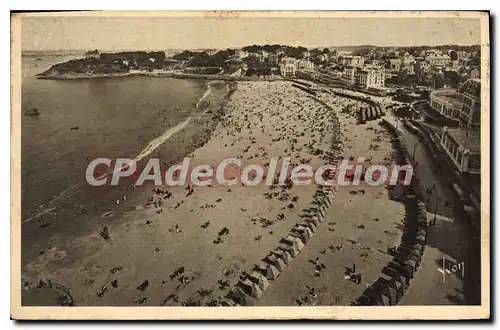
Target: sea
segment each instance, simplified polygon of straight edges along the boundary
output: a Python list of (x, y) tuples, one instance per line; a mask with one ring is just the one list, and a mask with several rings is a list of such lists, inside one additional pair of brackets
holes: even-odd
[[(21, 263), (26, 264), (44, 246), (54, 230), (72, 231), (79, 227), (75, 221), (83, 221), (76, 215), (89, 211), (99, 211), (99, 205), (108, 205), (113, 191), (96, 196), (85, 181), (85, 171), (89, 162), (97, 157), (115, 158), (143, 158), (150, 155), (176, 132), (174, 128), (186, 121), (197, 106), (213, 89), (206, 81), (163, 77), (134, 76), (110, 78), (63, 80), (36, 79), (36, 74), (43, 72), (52, 65), (75, 58), (74, 56), (22, 57), (22, 111), (36, 107), (40, 115), (36, 117), (21, 116), (22, 139), (21, 144), (21, 204), (22, 240), (23, 256), (29, 256)], [(48, 229), (42, 228), (50, 223)]]

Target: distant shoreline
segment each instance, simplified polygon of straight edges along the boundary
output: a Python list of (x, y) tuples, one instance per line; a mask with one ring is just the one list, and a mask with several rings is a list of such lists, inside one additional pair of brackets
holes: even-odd
[(110, 78), (116, 77), (139, 76), (143, 75), (143, 74), (134, 72), (134, 73), (112, 74), (104, 74), (100, 75), (94, 74), (77, 74), (65, 75), (49, 76), (45, 76), (40, 74), (36, 75), (37, 80), (38, 79), (55, 80), (68, 80), (87, 79)]
[(282, 76), (262, 77), (251, 77), (243, 76), (241, 77), (225, 75), (192, 74), (179, 72), (130, 72), (128, 73), (102, 74), (81, 74), (59, 75), (52, 75), (48, 76), (40, 75), (35, 76), (37, 79), (56, 80), (66, 80), (89, 79), (109, 78), (124, 77), (137, 76), (160, 77), (166, 77), (184, 79), (200, 79), (213, 80), (236, 81), (263, 81), (283, 80)]

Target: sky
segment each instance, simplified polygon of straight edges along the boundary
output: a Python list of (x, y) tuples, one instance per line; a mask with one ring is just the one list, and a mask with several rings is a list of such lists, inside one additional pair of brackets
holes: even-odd
[(24, 16), (22, 20), (22, 50), (85, 50), (92, 49), (107, 50), (192, 49), (240, 47), (255, 44), (281, 44), (310, 47), (348, 46), (355, 45), (400, 46), (456, 44), (467, 45), (480, 44), (480, 18), (420, 18), (416, 17), (396, 18), (323, 17), (319, 18), (253, 17), (143, 17), (37, 17)]

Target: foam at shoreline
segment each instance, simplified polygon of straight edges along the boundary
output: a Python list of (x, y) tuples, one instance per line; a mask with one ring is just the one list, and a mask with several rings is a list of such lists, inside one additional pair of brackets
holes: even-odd
[[(193, 115), (199, 107), (202, 101), (208, 97), (212, 91), (212, 82), (207, 83), (207, 88), (204, 93), (197, 102), (195, 108), (186, 119), (173, 127), (168, 128), (163, 134), (150, 141), (142, 151), (133, 158), (136, 163), (148, 156), (164, 143), (181, 130), (189, 123), (194, 116)], [(66, 197), (69, 197), (77, 193), (84, 184), (77, 185), (74, 185), (64, 190), (53, 199), (46, 203), (50, 205), (51, 207), (47, 209), (45, 208), (39, 212), (22, 221), (23, 224), (31, 221), (41, 216), (54, 211), (58, 207), (52, 206), (56, 202)], [(124, 169), (125, 168), (115, 169), (114, 167), (100, 176), (96, 179), (102, 179), (116, 172)]]
[(207, 84), (207, 88), (206, 90), (199, 100), (197, 102), (195, 108), (198, 109), (202, 101), (210, 94), (212, 90), (211, 83), (209, 83)]
[(175, 126), (168, 129), (160, 136), (156, 138), (149, 142), (149, 143), (133, 160), (137, 162), (141, 160), (145, 157), (152, 153), (152, 152), (176, 133), (185, 127), (193, 117), (189, 116), (188, 118)]

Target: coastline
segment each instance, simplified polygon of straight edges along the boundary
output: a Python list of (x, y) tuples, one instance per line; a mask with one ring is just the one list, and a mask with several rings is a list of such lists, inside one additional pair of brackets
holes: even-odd
[[(186, 193), (185, 187), (162, 187), (158, 190), (144, 187), (123, 205), (113, 206), (97, 220), (94, 230), (69, 239), (55, 241), (47, 252), (23, 268), (24, 280), (34, 283), (41, 278), (48, 278), (69, 288), (77, 304), (92, 305), (169, 305), (220, 305), (231, 287), (237, 286), (239, 275), (252, 271), (252, 265), (258, 264), (266, 251), (271, 251), (304, 211), (314, 193), (313, 186), (290, 190), (284, 195), (298, 197), (292, 208), (278, 198), (262, 198), (268, 193), (263, 187), (243, 188), (239, 184), (231, 187), (196, 187), (193, 193)], [(345, 139), (346, 158), (369, 154), (370, 163), (394, 163), (394, 152), (391, 136), (374, 121), (364, 126), (357, 124), (356, 112), (365, 105), (362, 101), (331, 94), (323, 90), (314, 98), (291, 82), (275, 83), (267, 82), (240, 82), (234, 96), (228, 93), (216, 103), (204, 103), (205, 98), (212, 97), (210, 83), (197, 103), (197, 107), (181, 132), (204, 121), (210, 126), (203, 137), (196, 143), (188, 143), (191, 149), (179, 151), (179, 157), (189, 156), (194, 162), (213, 164), (226, 157), (242, 156), (241, 160), (265, 161), (269, 155), (288, 155), (290, 145), (296, 158), (309, 158), (317, 167), (324, 161), (307, 150), (312, 140), (322, 150), (331, 149), (325, 142), (330, 140), (327, 117), (328, 111), (337, 112)], [(294, 261), (293, 270), (282, 270), (281, 278), (275, 281), (257, 305), (293, 305), (306, 294), (303, 283), (319, 288), (317, 300), (308, 304), (331, 305), (348, 304), (361, 295), (363, 288), (342, 279), (336, 269), (354, 262), (364, 274), (365, 285), (375, 281), (381, 270), (391, 260), (388, 255), (378, 252), (397, 244), (403, 228), (405, 209), (384, 187), (357, 189), (338, 189), (328, 215), (317, 229), (315, 238)], [(311, 260), (320, 257), (328, 269), (320, 276), (312, 275)], [(216, 122), (205, 116), (209, 109), (220, 110), (214, 117), (221, 119), (220, 115), (227, 114), (224, 120)], [(105, 225), (110, 229), (111, 239), (106, 242), (97, 232)], [(292, 128), (284, 128), (282, 124), (290, 115), (299, 123)], [(146, 279), (151, 287), (145, 292), (138, 292), (135, 287)], [(218, 243), (221, 228), (227, 228), (231, 232)], [(180, 278), (171, 275), (181, 268), (186, 270)], [(106, 285), (109, 291), (103, 296), (96, 295)], [(109, 283), (118, 280), (119, 287), (111, 288)], [(124, 269), (115, 275), (111, 270), (117, 267)], [(373, 231), (381, 232), (377, 239), (372, 237)], [(376, 217), (367, 222), (368, 212)], [(173, 146), (178, 152), (181, 148), (177, 142)], [(169, 198), (163, 191), (173, 194)], [(378, 146), (372, 149), (374, 140)]]
[(265, 77), (245, 76), (216, 75), (200, 74), (192, 74), (180, 72), (167, 71), (155, 72), (133, 71), (135, 72), (107, 74), (81, 74), (59, 75), (44, 76), (43, 73), (36, 75), (36, 79), (55, 80), (67, 80), (90, 79), (118, 78), (136, 76), (159, 77), (166, 77), (184, 79), (218, 80), (223, 81), (281, 81), (286, 80), (280, 76)]
[[(23, 267), (23, 280), (35, 282), (42, 278), (48, 278), (70, 289), (76, 304), (95, 305), (133, 305), (136, 294), (135, 285), (147, 277), (151, 287), (147, 292), (147, 305), (171, 304), (165, 300), (170, 290), (175, 290), (176, 280), (168, 281), (168, 275), (176, 268), (188, 263), (195, 286), (210, 287), (224, 269), (236, 278), (239, 271), (248, 270), (263, 252), (275, 247), (276, 241), (289, 230), (291, 222), (310, 201), (315, 191), (315, 185), (294, 188), (283, 195), (289, 195), (288, 202), (277, 198), (267, 199), (263, 194), (268, 190), (268, 186), (245, 187), (238, 184), (232, 187), (198, 187), (192, 196), (187, 197), (184, 187), (164, 187), (174, 195), (164, 200), (163, 195), (151, 191), (152, 187), (143, 187), (140, 193), (119, 205), (110, 206), (110, 210), (94, 221), (94, 229), (71, 238), (63, 237), (51, 241), (51, 248)], [(193, 150), (185, 149), (172, 139), (172, 145), (182, 157), (189, 153), (193, 163), (203, 162), (214, 164), (224, 158), (244, 153), (249, 144), (253, 147), (250, 153), (259, 153), (256, 162), (264, 162), (269, 155), (286, 155), (291, 140), (297, 140), (294, 158), (311, 158), (311, 167), (324, 164), (323, 156), (314, 154), (308, 146), (314, 138), (316, 147), (327, 151), (330, 143), (327, 110), (308, 97), (304, 92), (292, 87), (290, 81), (277, 84), (266, 82), (244, 82), (231, 94), (231, 90), (220, 100), (228, 105), (210, 103), (211, 112), (201, 106), (181, 133), (205, 122), (205, 128), (198, 128), (205, 134), (197, 141), (189, 143)], [(100, 298), (95, 293), (110, 280), (110, 269), (119, 266), (124, 268), (118, 275), (118, 288)], [(298, 120), (304, 124), (281, 132), (275, 130), (290, 116), (297, 117), (301, 108), (303, 113)], [(226, 251), (215, 243), (217, 234), (225, 225), (232, 231), (222, 244), (231, 248)], [(189, 300), (199, 287), (181, 283), (182, 300)], [(106, 241), (98, 234), (104, 225), (109, 228), (111, 239)], [(205, 231), (199, 227), (208, 219), (211, 223)], [(216, 289), (211, 296), (215, 299), (223, 290)], [(278, 109), (272, 109), (274, 102), (284, 102)], [(260, 217), (262, 226), (252, 220), (252, 216)], [(221, 118), (226, 113), (225, 119), (217, 123), (213, 118)], [(270, 134), (277, 135), (278, 141), (273, 142)], [(256, 144), (248, 139), (255, 135)], [(216, 96), (211, 93), (205, 101)], [(212, 203), (215, 207), (203, 207)], [(163, 203), (150, 202), (158, 199)], [(218, 198), (225, 202), (217, 203)], [(216, 125), (216, 130), (209, 130)], [(272, 98), (263, 97), (269, 94)]]
[(113, 78), (120, 77), (139, 76), (143, 76), (145, 75), (138, 72), (128, 72), (130, 73), (114, 74), (104, 74), (100, 75), (96, 74), (80, 74), (78, 75), (74, 74), (68, 75), (45, 76), (41, 74), (36, 75), (37, 80), (38, 79), (53, 80), (67, 80), (90, 79)]
[[(58, 218), (70, 218), (76, 221), (71, 225), (67, 225), (56, 219), (46, 228), (40, 227), (39, 220), (38, 216), (43, 215), (43, 212), (34, 216), (24, 223), (22, 227), (24, 237), (21, 262), (23, 266), (35, 259), (40, 252), (50, 250), (54, 241), (71, 239), (72, 237), (92, 231), (99, 222), (103, 213), (102, 209), (108, 206), (114, 208), (113, 213), (106, 217), (106, 221), (112, 221), (121, 214), (128, 212), (130, 208), (122, 199), (125, 195), (128, 201), (141, 199), (145, 191), (149, 191), (149, 187), (137, 189), (131, 185), (119, 187), (108, 193), (97, 188), (95, 205), (91, 207), (85, 206), (85, 213), (74, 213), (78, 211), (63, 203), (58, 212)], [(224, 88), (213, 88), (215, 94), (202, 95), (193, 104), (203, 97), (210, 100), (212, 104), (205, 104), (199, 108), (194, 108), (189, 116), (178, 124), (169, 128), (160, 136), (152, 140), (136, 155), (130, 155), (131, 158), (136, 158), (141, 164), (154, 155), (159, 157), (163, 156), (162, 161), (173, 164), (208, 141), (211, 132), (220, 119), (220, 113), (235, 87), (225, 84)], [(115, 200), (121, 200), (120, 205), (116, 205)]]

